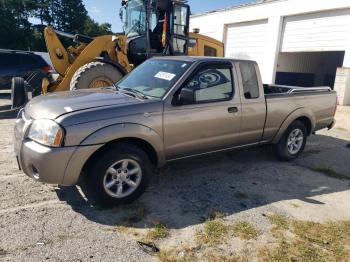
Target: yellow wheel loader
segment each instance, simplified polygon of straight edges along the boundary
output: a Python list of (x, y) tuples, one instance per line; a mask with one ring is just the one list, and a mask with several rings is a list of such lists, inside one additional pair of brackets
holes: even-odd
[[(13, 81), (12, 91), (27, 94), (20, 101), (28, 101), (34, 96), (50, 92), (107, 87), (115, 83), (137, 66), (149, 58), (155, 56), (174, 56), (181, 55), (204, 56), (213, 56), (222, 57), (224, 53), (223, 43), (211, 38), (201, 35), (197, 32), (189, 33), (190, 8), (185, 1), (177, 0), (122, 0), (122, 5), (120, 16), (123, 22), (125, 34), (116, 35), (106, 35), (93, 38), (79, 34), (75, 35), (58, 31), (50, 27), (45, 28), (44, 34), (47, 48), (54, 68), (58, 75), (54, 80), (51, 74), (47, 75), (35, 74), (25, 81)], [(76, 45), (65, 48), (59, 37), (72, 38)], [(22, 106), (13, 100), (13, 107)]]

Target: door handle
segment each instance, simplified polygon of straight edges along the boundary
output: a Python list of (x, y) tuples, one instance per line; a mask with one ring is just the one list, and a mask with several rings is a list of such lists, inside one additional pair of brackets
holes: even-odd
[(229, 107), (228, 109), (228, 113), (238, 113), (238, 111), (239, 111), (237, 107)]

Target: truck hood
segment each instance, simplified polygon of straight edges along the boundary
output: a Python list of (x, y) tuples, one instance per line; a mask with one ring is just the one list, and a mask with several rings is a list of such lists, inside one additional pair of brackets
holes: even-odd
[(55, 119), (63, 115), (73, 112), (96, 108), (106, 107), (116, 105), (128, 105), (141, 103), (142, 101), (127, 95), (110, 90), (77, 90), (79, 91), (61, 92), (53, 93), (37, 97), (30, 101), (25, 108), (26, 115), (33, 119)]

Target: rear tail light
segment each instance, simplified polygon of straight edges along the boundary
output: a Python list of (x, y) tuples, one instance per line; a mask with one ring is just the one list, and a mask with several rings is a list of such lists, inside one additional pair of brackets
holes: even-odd
[(47, 73), (51, 73), (52, 71), (52, 67), (49, 65), (47, 65), (43, 67), (42, 70)]

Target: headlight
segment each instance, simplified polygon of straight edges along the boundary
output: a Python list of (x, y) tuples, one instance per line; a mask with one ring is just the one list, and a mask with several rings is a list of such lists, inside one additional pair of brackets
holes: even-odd
[(62, 144), (63, 139), (64, 135), (64, 130), (55, 122), (51, 120), (43, 119), (39, 119), (41, 120), (35, 120), (32, 124), (29, 131), (28, 136), (32, 140), (44, 145), (51, 147), (60, 147)]

